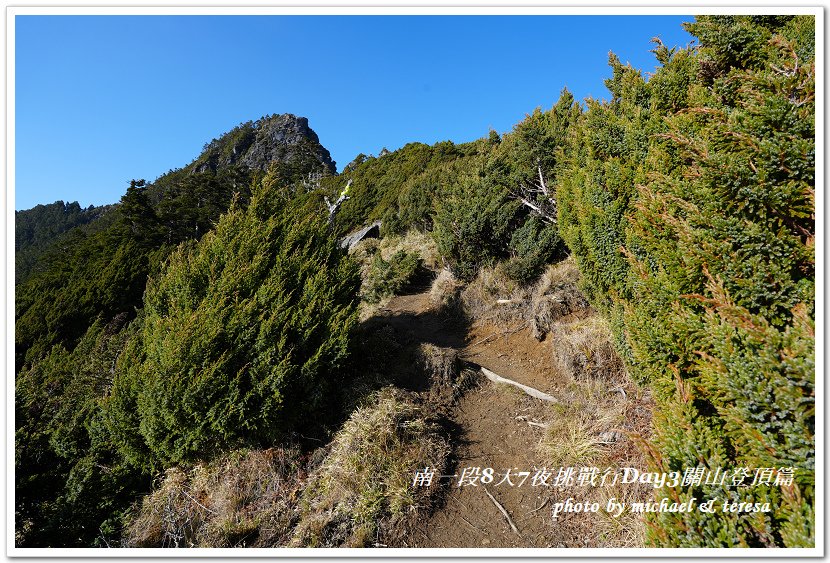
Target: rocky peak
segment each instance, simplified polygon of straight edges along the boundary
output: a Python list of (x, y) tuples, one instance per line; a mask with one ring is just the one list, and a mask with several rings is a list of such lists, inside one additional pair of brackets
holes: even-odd
[(220, 168), (235, 165), (257, 170), (267, 170), (272, 163), (283, 163), (298, 167), (308, 172), (336, 173), (336, 167), (328, 150), (320, 144), (318, 136), (309, 126), (308, 119), (290, 114), (276, 114), (244, 123), (206, 145), (202, 154), (190, 166), (194, 172), (214, 171)]

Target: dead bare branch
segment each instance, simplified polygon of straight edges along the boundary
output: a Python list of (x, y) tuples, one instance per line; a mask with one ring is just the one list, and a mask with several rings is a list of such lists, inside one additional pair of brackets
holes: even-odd
[(519, 531), (514, 522), (507, 511), (495, 498), (485, 487), (484, 490), (487, 495), (497, 508), (502, 514), (504, 516), (513, 532), (519, 535)]
[(538, 180), (529, 186), (522, 184), (519, 188), (518, 193), (513, 193), (514, 197), (519, 200), (535, 214), (539, 216), (542, 220), (550, 224), (557, 224), (557, 205), (555, 199), (550, 192), (544, 178), (541, 166), (537, 166), (538, 176)]
[(332, 223), (333, 219), (339, 208), (343, 202), (349, 199), (348, 191), (353, 181), (350, 179), (338, 198), (335, 202), (331, 202), (327, 196), (323, 196), (329, 213), (328, 220), (329, 223)]
[(538, 399), (558, 404), (562, 404), (562, 401), (548, 394), (531, 387), (503, 377), (482, 366), (480, 369), (483, 374), (491, 381), (498, 383), (505, 383), (516, 387), (522, 390), (529, 395)]

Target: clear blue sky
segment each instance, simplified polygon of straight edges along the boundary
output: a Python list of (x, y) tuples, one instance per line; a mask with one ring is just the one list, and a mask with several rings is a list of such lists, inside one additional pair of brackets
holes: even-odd
[(580, 99), (609, 97), (602, 81), (609, 76), (607, 61), (609, 50), (646, 72), (655, 70), (650, 39), (659, 35), (666, 44), (685, 46), (693, 39), (680, 26), (692, 16), (294, 16), (17, 16), (16, 23), (15, 129), (17, 210), (59, 200), (98, 205), (117, 202), (132, 178), (154, 179), (166, 171), (186, 165), (200, 153), (203, 145), (241, 122), (274, 113), (305, 115), (341, 169), (359, 153), (376, 154), (384, 147), (394, 150), (409, 142), (469, 141), (486, 135), (491, 128), (504, 133), (536, 107), (550, 108), (566, 86)]

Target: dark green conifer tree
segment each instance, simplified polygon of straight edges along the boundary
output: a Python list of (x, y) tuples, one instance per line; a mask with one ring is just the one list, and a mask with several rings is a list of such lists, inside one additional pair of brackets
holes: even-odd
[(162, 273), (148, 283), (140, 342), (115, 381), (109, 404), (110, 423), (128, 457), (140, 465), (165, 466), (238, 445), (268, 446), (285, 437), (303, 417), (323, 412), (341, 376), (339, 370), (348, 352), (349, 335), (357, 319), (356, 307), (359, 278), (357, 267), (338, 246), (324, 220), (281, 195), (285, 193), (266, 179), (245, 210), (236, 206), (221, 218), (215, 229), (194, 244), (181, 245), (169, 258)]
[[(813, 17), (705, 16), (687, 27), (701, 39), (701, 49), (669, 49), (658, 42), (654, 52), (662, 66), (648, 82), (612, 57), (613, 76), (607, 83), (613, 97), (609, 103), (590, 102), (581, 127), (575, 129), (567, 168), (557, 180), (561, 231), (582, 270), (591, 301), (610, 317), (620, 349), (633, 376), (653, 390), (657, 404), (650, 450), (655, 471), (727, 471), (725, 484), (689, 481), (657, 492), (674, 500), (717, 499), (717, 513), (661, 513), (653, 515), (648, 538), (654, 545), (680, 547), (814, 546), (815, 445), (814, 274), (815, 163)], [(726, 502), (770, 503), (771, 512), (739, 513), (721, 510)], [(769, 482), (753, 484), (756, 469), (769, 468)]]

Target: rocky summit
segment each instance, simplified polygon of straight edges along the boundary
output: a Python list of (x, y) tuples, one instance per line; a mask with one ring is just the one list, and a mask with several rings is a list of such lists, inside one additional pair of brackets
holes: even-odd
[(290, 114), (275, 114), (241, 124), (218, 139), (215, 139), (206, 145), (203, 152), (191, 165), (193, 172), (203, 172), (235, 165), (265, 171), (273, 162), (295, 163), (318, 168), (320, 172), (336, 174), (336, 165), (327, 149), (320, 144), (318, 136), (309, 126), (308, 119)]

